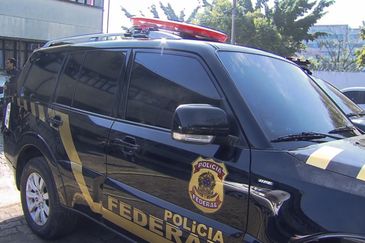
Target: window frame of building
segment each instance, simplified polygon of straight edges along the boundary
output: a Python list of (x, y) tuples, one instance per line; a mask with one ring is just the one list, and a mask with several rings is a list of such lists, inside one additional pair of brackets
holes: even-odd
[[(33, 41), (21, 40), (9, 38), (0, 38), (0, 70), (5, 68), (5, 61), (9, 58), (15, 58), (17, 61), (17, 66), (20, 70), (26, 62), (28, 58), (33, 52), (35, 50), (41, 47), (44, 43), (45, 42), (39, 41)], [(10, 44), (11, 42), (11, 46), (6, 46), (6, 43)]]
[(60, 0), (58, 1), (68, 2), (74, 4), (84, 5), (90, 7), (99, 8), (103, 9), (104, 7), (104, 0)]

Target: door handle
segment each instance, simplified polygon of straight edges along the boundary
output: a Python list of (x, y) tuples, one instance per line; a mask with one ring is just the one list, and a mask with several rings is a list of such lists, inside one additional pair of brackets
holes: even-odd
[(60, 127), (63, 123), (63, 122), (60, 116), (56, 115), (53, 117), (49, 117), (48, 120), (51, 126), (56, 128)]
[(112, 139), (111, 144), (122, 148), (122, 153), (128, 155), (132, 155), (139, 150), (140, 146), (141, 145), (136, 144), (136, 140), (135, 138), (130, 136), (127, 136), (122, 139), (118, 138), (116, 138)]

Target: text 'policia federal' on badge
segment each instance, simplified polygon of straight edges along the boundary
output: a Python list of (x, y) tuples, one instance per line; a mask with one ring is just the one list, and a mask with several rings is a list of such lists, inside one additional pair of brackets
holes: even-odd
[(224, 196), (223, 184), (224, 180), (228, 173), (226, 168), (224, 164), (218, 163), (211, 159), (204, 159), (200, 157), (192, 163), (192, 175), (189, 184), (189, 196), (193, 203), (197, 208), (203, 212), (208, 213), (213, 213), (219, 210), (223, 204)]

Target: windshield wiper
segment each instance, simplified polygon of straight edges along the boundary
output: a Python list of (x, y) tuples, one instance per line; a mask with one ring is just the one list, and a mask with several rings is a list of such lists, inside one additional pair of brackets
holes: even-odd
[(362, 112), (356, 113), (347, 113), (346, 116), (350, 118), (350, 117), (359, 116), (364, 116), (365, 114), (365, 113), (363, 110)]
[(356, 116), (360, 116), (359, 115), (358, 113), (347, 113), (346, 115), (348, 118)]
[(301, 133), (288, 135), (277, 138), (273, 140), (271, 140), (271, 142), (275, 142), (294, 141), (310, 141), (315, 139), (319, 139), (328, 137), (336, 139), (342, 139), (339, 137), (328, 134), (313, 132), (303, 132)]
[(343, 127), (339, 127), (332, 130), (327, 133), (333, 134), (338, 133), (340, 133), (347, 132), (356, 130), (356, 128), (352, 126), (341, 126)]

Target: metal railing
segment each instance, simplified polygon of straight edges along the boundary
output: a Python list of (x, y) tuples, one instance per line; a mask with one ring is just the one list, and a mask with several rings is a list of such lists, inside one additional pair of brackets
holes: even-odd
[(105, 41), (112, 40), (119, 40), (142, 39), (172, 39), (176, 40), (178, 39), (182, 39), (181, 37), (175, 34), (168, 31), (155, 29), (156, 28), (147, 29), (132, 28), (124, 33), (119, 33), (97, 34), (92, 34), (76, 36), (64, 38), (48, 41), (42, 48), (61, 45), (81, 43), (88, 42)]

